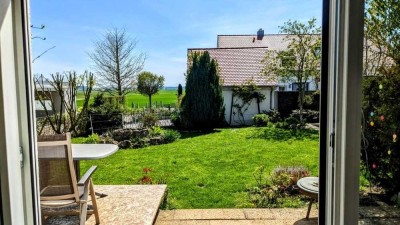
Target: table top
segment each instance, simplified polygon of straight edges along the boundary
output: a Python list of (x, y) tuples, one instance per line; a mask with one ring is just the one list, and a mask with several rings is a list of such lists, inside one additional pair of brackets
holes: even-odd
[(72, 152), (72, 156), (74, 160), (91, 160), (104, 158), (117, 152), (119, 148), (117, 145), (111, 144), (71, 144)]
[(309, 193), (314, 194), (318, 194), (319, 190), (319, 178), (317, 177), (304, 177), (297, 181), (297, 186), (302, 190)]

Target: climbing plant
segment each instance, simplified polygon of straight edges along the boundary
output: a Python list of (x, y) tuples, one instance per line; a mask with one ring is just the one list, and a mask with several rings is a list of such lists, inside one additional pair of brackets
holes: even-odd
[(258, 113), (261, 113), (260, 108), (260, 102), (261, 102), (265, 99), (265, 95), (259, 92), (260, 88), (251, 80), (248, 80), (243, 84), (239, 86), (235, 86), (233, 89), (233, 102), (232, 106), (233, 108), (232, 112), (233, 116), (233, 120), (240, 125), (245, 125), (245, 120), (244, 116), (245, 112), (249, 109), (249, 107), (254, 99), (257, 101)]

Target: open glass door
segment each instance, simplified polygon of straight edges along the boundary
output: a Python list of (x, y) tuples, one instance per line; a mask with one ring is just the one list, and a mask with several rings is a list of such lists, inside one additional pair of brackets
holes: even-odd
[(322, 82), (321, 87), (326, 89), (321, 96), (321, 121), (326, 121), (321, 124), (321, 176), (326, 175), (322, 180), (320, 188), (321, 192), (320, 201), (324, 210), (320, 210), (319, 224), (358, 224), (358, 193), (360, 136), (361, 130), (360, 121), (362, 65), (363, 35), (364, 1), (326, 0), (324, 4), (323, 38)]
[(1, 191), (1, 214), (3, 218), (2, 223), (9, 225), (18, 224), (39, 224), (38, 218), (39, 214), (38, 210), (37, 185), (35, 146), (34, 141), (35, 127), (33, 122), (34, 114), (31, 103), (32, 101), (32, 95), (30, 71), (30, 57), (28, 17), (29, 1), (17, 0), (2, 0), (0, 3), (0, 125), (0, 169)]

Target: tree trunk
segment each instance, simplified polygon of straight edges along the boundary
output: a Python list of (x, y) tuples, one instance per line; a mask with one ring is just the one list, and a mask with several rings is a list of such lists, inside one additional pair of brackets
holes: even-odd
[(300, 122), (302, 125), (303, 121), (303, 111), (304, 95), (304, 90), (303, 85), (304, 84), (300, 83), (299, 92), (298, 104), (299, 108), (299, 116)]
[(152, 112), (152, 104), (151, 95), (149, 95), (149, 102), (150, 112)]

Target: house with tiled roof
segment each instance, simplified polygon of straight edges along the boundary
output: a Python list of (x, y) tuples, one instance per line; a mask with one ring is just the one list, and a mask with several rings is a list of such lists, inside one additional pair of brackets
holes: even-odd
[[(273, 51), (281, 51), (286, 50), (290, 42), (290, 35), (284, 34), (264, 34), (264, 30), (259, 29), (256, 35), (252, 34), (246, 35), (217, 35), (217, 48), (254, 48), (263, 47)], [(285, 82), (278, 82), (279, 90), (282, 91), (297, 91), (299, 86), (297, 83)], [(305, 87), (306, 91), (312, 91), (317, 90), (317, 87), (312, 79), (305, 83)]]
[(252, 117), (256, 114), (266, 111), (277, 109), (277, 91), (281, 90), (295, 90), (297, 84), (279, 83), (277, 79), (273, 77), (267, 77), (260, 74), (264, 64), (263, 60), (268, 50), (272, 50), (281, 51), (287, 48), (289, 41), (284, 38), (288, 35), (280, 34), (264, 35), (264, 32), (261, 28), (256, 35), (217, 35), (217, 48), (188, 48), (188, 60), (191, 53), (208, 51), (211, 58), (215, 59), (218, 63), (222, 85), (225, 109), (225, 119), (229, 125), (237, 125), (241, 124), (233, 106), (237, 100), (233, 95), (233, 88), (243, 84), (251, 80), (260, 88), (260, 91), (266, 98), (258, 104), (254, 99), (244, 114), (244, 119), (247, 124), (251, 123)]

